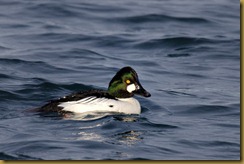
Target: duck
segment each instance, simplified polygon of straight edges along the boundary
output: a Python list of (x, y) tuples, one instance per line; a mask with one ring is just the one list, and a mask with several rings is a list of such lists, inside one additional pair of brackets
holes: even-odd
[(48, 103), (38, 108), (38, 112), (56, 112), (59, 114), (71, 113), (76, 114), (87, 114), (99, 112), (110, 112), (124, 114), (141, 114), (141, 106), (138, 100), (134, 98), (134, 95), (139, 95), (145, 97), (149, 97), (152, 95), (143, 88), (139, 81), (138, 75), (134, 69), (129, 66), (127, 66), (120, 69), (115, 75), (110, 82), (107, 90), (100, 90), (94, 89), (85, 91), (81, 91), (62, 97), (58, 99), (49, 101)]

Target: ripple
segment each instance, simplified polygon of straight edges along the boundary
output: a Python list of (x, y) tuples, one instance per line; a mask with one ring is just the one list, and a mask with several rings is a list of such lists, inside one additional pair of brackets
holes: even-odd
[(10, 50), (12, 49), (4, 46), (0, 46), (0, 51)]
[(146, 130), (148, 128), (152, 130), (159, 130), (159, 129), (163, 130), (170, 129), (174, 129), (179, 128), (178, 126), (166, 124), (153, 123), (144, 118), (143, 120), (145, 120), (139, 124), (145, 127)]
[(0, 79), (9, 79), (14, 78), (12, 76), (0, 73)]
[(13, 6), (17, 5), (21, 5), (22, 3), (20, 1), (16, 0), (10, 1), (5, 0), (1, 1), (1, 6), (8, 6), (8, 7), (12, 5), (15, 5)]
[(177, 114), (196, 115), (202, 115), (215, 114), (219, 115), (218, 114), (224, 115), (223, 114), (233, 113), (233, 109), (231, 107), (219, 105), (196, 105), (198, 106), (189, 107), (191, 106), (186, 107), (180, 106), (181, 110), (178, 109)]
[(199, 140), (193, 141), (183, 140), (179, 140), (178, 143), (185, 144), (187, 146), (191, 145), (192, 146), (196, 146), (200, 148), (201, 147), (206, 147), (210, 146), (215, 147), (222, 147), (220, 148), (232, 146), (237, 147), (241, 146), (239, 145), (241, 144), (227, 141), (217, 141), (219, 140), (207, 141), (201, 140), (200, 142)]
[(25, 72), (35, 72), (42, 73), (59, 72), (66, 73), (70, 72), (67, 68), (63, 68), (52, 65), (49, 64), (43, 61), (30, 61), (19, 59), (14, 59), (0, 58), (0, 64), (6, 65), (10, 66), (11, 65), (13, 70), (13, 67), (16, 67), (17, 70), (21, 70)]
[(144, 14), (146, 15), (130, 16), (131, 17), (115, 18), (118, 19), (120, 22), (121, 20), (124, 24), (125, 22), (128, 23), (150, 23), (154, 22), (156, 23), (160, 22), (165, 23), (165, 22), (174, 21), (184, 23), (189, 23), (193, 24), (194, 23), (199, 24), (210, 23), (212, 22), (208, 20), (203, 18), (193, 17), (176, 17), (167, 15), (157, 14)]
[(4, 23), (6, 24), (1, 24), (0, 27), (3, 28), (19, 29), (21, 29), (19, 30), (29, 28), (32, 26), (20, 23)]
[(119, 48), (125, 47), (127, 48), (131, 46), (133, 42), (135, 41), (128, 38), (129, 37), (125, 37), (122, 35), (90, 35), (77, 33), (77, 34), (68, 33), (48, 32), (47, 33), (43, 33), (23, 34), (13, 34), (15, 35), (9, 34), (4, 36), (4, 38), (8, 39), (12, 39), (14, 40), (19, 39), (21, 43), (28, 43), (36, 45), (37, 44), (41, 44), (48, 45), (56, 43), (68, 43), (66, 44), (77, 43), (84, 44), (84, 43), (93, 45), (97, 47), (105, 47), (110, 48), (121, 47)]
[[(56, 3), (43, 3), (39, 4), (34, 4), (30, 6), (26, 7), (25, 11), (25, 15), (31, 15), (37, 17), (48, 17), (46, 18), (55, 17), (53, 18), (60, 17), (76, 17), (77, 15), (77, 13), (72, 10), (68, 9), (67, 6)], [(24, 14), (24, 12), (21, 13)]]
[(19, 39), (21, 43), (30, 42), (31, 39), (31, 43), (35, 44), (40, 43), (45, 43), (47, 44), (57, 42), (63, 43), (72, 42), (76, 42), (87, 41), (91, 39), (91, 36), (87, 36), (82, 34), (62, 33), (54, 32), (44, 32), (46, 33), (41, 33), (23, 34), (9, 34), (5, 36), (4, 37), (4, 38), (9, 39)]
[(121, 6), (115, 5), (112, 6), (108, 4), (104, 5), (105, 4), (93, 4), (89, 3), (82, 1), (84, 2), (81, 2), (75, 5), (72, 4), (68, 4), (69, 8), (72, 8), (74, 11), (74, 9), (79, 11), (83, 10), (81, 11), (87, 11), (91, 13), (98, 13), (96, 12), (103, 13), (110, 13), (117, 12), (115, 13), (122, 12), (126, 12), (131, 11)]
[(19, 158), (15, 156), (6, 154), (7, 153), (1, 152), (0, 153), (0, 159), (3, 160), (20, 160), (24, 158)]
[(205, 38), (187, 37), (166, 37), (168, 38), (156, 39), (151, 39), (143, 42), (136, 45), (136, 47), (144, 49), (150, 49), (166, 47), (178, 47), (187, 46), (198, 45), (207, 44), (211, 44), (217, 41), (218, 40), (214, 40)]
[[(86, 90), (93, 89), (93, 87), (81, 84), (75, 84), (77, 83), (69, 84), (59, 84), (46, 81), (47, 82), (43, 82), (35, 84), (28, 84), (22, 85), (20, 88), (22, 89), (17, 89), (14, 93), (20, 96), (21, 99), (35, 100), (44, 101), (49, 101), (52, 99), (56, 99), (60, 97), (64, 96), (73, 92), (76, 92)], [(55, 114), (53, 115), (51, 112), (50, 116), (59, 116)], [(47, 114), (48, 116), (50, 115), (48, 114)]]
[(192, 55), (188, 53), (176, 53), (178, 54), (175, 53), (173, 54), (167, 54), (167, 57), (175, 58), (176, 57), (188, 57)]
[(20, 99), (20, 96), (12, 92), (8, 91), (0, 90), (0, 96), (1, 100), (13, 100)]
[(174, 95), (186, 96), (193, 97), (197, 97), (197, 95), (192, 94), (184, 92), (169, 90), (157, 89), (160, 91), (163, 91), (169, 94)]

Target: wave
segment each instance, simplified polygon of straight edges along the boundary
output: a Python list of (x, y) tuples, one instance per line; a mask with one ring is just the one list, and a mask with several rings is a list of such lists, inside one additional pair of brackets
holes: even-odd
[(209, 39), (205, 38), (191, 37), (178, 36), (180, 37), (170, 37), (158, 39), (150, 39), (146, 41), (136, 44), (135, 47), (143, 49), (151, 49), (167, 47), (179, 47), (177, 48), (184, 46), (182, 47), (187, 46), (207, 44), (212, 44), (216, 42), (218, 40)]
[(233, 105), (199, 105), (195, 105), (191, 106), (189, 105), (187, 106), (181, 106), (178, 108), (179, 107), (174, 107), (175, 109), (175, 113), (182, 115), (199, 115), (204, 116), (210, 114), (212, 114), (220, 116), (228, 115), (236, 113), (238, 115), (239, 115), (238, 113), (240, 112), (237, 106), (234, 111), (233, 106)]
[(12, 49), (4, 46), (0, 46), (0, 51), (10, 50)]
[(12, 155), (7, 154), (4, 152), (0, 152), (0, 159), (3, 160), (20, 160), (22, 159), (18, 157), (17, 158), (15, 154), (14, 156)]
[(58, 18), (56, 17), (61, 17), (65, 18), (66, 17), (76, 17), (78, 14), (73, 10), (68, 9), (66, 6), (58, 3), (52, 3), (44, 4), (46, 3), (36, 4), (30, 3), (30, 5), (24, 8), (26, 9), (20, 13), (23, 15), (24, 14), (28, 16), (31, 15), (35, 17), (44, 18), (49, 18), (53, 17)]
[(174, 21), (182, 23), (195, 23), (200, 24), (207, 23), (211, 23), (211, 21), (204, 18), (192, 17), (179, 17), (166, 15), (160, 14), (146, 14), (144, 15), (132, 16), (120, 18), (117, 18), (118, 20), (123, 22), (124, 23), (150, 23), (154, 22), (156, 23)]
[(67, 73), (71, 71), (67, 68), (65, 68), (48, 64), (47, 62), (41, 61), (27, 61), (27, 60), (12, 58), (14, 59), (6, 58), (0, 58), (0, 64), (5, 65), (12, 66), (13, 69), (14, 67), (18, 70), (23, 70), (25, 72), (30, 72), (47, 73), (51, 73), (49, 72), (58, 73), (58, 72)]
[(193, 56), (191, 54), (187, 53), (170, 53), (172, 54), (167, 54), (167, 57), (175, 58), (178, 57), (176, 58), (181, 57), (186, 57)]
[(0, 96), (1, 100), (0, 101), (13, 100), (18, 100), (22, 97), (21, 96), (13, 92), (9, 91), (0, 90)]

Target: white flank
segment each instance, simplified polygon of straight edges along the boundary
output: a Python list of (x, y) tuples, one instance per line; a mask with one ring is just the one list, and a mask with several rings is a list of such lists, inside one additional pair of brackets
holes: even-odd
[(132, 98), (128, 98), (115, 100), (106, 98), (87, 97), (78, 101), (72, 101), (60, 103), (58, 106), (64, 108), (61, 110), (77, 113), (83, 113), (102, 112), (116, 112), (128, 114), (140, 114), (141, 110), (140, 104), (139, 103), (136, 99)]
[(130, 93), (136, 90), (136, 88), (135, 84), (131, 84), (127, 86), (127, 91)]

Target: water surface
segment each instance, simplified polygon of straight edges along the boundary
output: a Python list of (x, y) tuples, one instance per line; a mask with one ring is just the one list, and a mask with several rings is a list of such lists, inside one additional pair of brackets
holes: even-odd
[[(0, 159), (7, 160), (85, 160), (90, 159), (101, 160), (110, 159), (129, 160), (138, 159), (161, 160), (240, 160), (240, 25), (240, 6), (239, 1), (227, 0), (218, 1), (168, 0), (163, 1), (153, 0), (149, 1), (143, 0), (137, 2), (129, 0), (117, 1), (108, 0), (103, 2), (95, 0), (84, 1), (72, 0), (48, 1), (35, 0), (13, 1), (4, 0), (0, 2), (0, 125), (1, 132), (0, 139)], [(112, 115), (93, 120), (72, 120), (61, 118), (55, 115), (44, 116), (37, 113), (29, 113), (24, 110), (41, 106), (48, 101), (77, 91), (91, 89), (106, 89), (110, 80), (119, 69), (129, 65), (136, 70), (143, 86), (153, 95), (149, 98), (136, 97), (142, 105), (142, 115)]]

